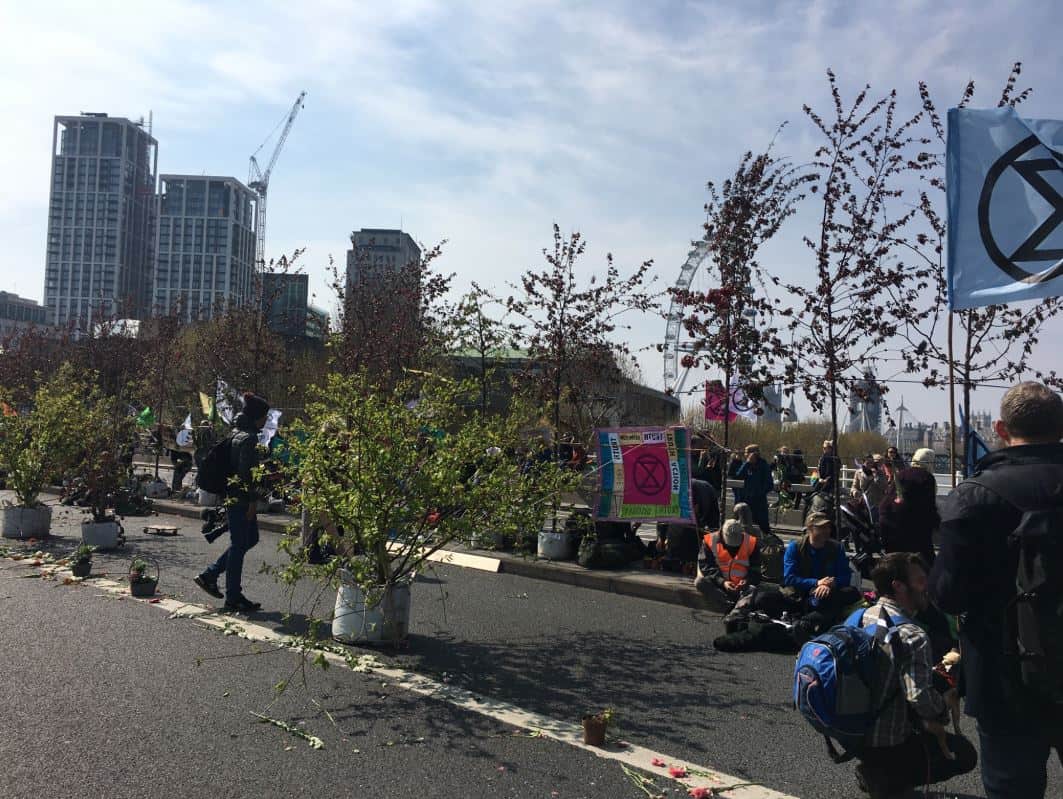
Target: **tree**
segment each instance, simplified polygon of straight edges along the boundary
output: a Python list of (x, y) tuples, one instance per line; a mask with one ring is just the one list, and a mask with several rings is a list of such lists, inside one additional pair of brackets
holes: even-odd
[[(815, 176), (772, 155), (771, 147), (762, 154), (745, 153), (734, 174), (719, 187), (713, 182), (708, 183), (709, 200), (705, 206), (704, 242), (717, 286), (704, 292), (674, 288), (669, 291), (683, 309), (683, 322), (691, 348), (683, 357), (681, 367), (715, 366), (723, 372), (728, 401), (737, 388), (754, 401), (762, 399), (765, 386), (775, 383), (774, 362), (784, 348), (772, 323), (774, 306), (764, 293), (757, 295), (755, 287), (764, 285), (763, 272), (756, 258), (759, 248), (775, 235), (803, 197), (799, 188)], [(730, 420), (724, 413), (723, 446), (729, 447)]]
[(514, 329), (503, 319), (494, 319), (485, 312), (485, 308), (500, 303), (487, 291), (473, 282), (472, 289), (459, 300), (450, 317), (448, 325), (449, 345), (456, 358), (474, 363), (475, 379), (479, 389), (479, 408), (481, 415), (487, 415), (492, 388), (499, 387), (499, 381), (495, 376), (495, 363), (508, 349), (514, 346)]
[(518, 293), (506, 299), (506, 307), (517, 319), (530, 365), (522, 378), (544, 414), (552, 423), (556, 448), (558, 435), (563, 428), (563, 404), (570, 407), (569, 430), (585, 442), (600, 415), (602, 390), (605, 385), (616, 382), (621, 373), (618, 361), (632, 356), (629, 343), (612, 339), (615, 332), (630, 329), (619, 318), (630, 311), (645, 312), (657, 309), (657, 298), (646, 289), (655, 279), (648, 276), (653, 261), (644, 262), (626, 277), (622, 277), (611, 256), (607, 254), (604, 280), (593, 275), (584, 283), (577, 273), (577, 262), (584, 252), (585, 242), (577, 231), (565, 239), (556, 223), (553, 229), (553, 250), (542, 250), (547, 263), (544, 269), (526, 271), (515, 289)]
[(402, 379), (407, 369), (431, 366), (430, 353), (440, 353), (443, 348), (443, 299), (449, 290), (453, 275), (444, 275), (434, 271), (433, 263), (441, 254), (442, 243), (423, 253), (420, 260), (406, 264), (387, 265), (373, 262), (371, 249), (358, 246), (352, 233), (352, 249), (348, 269), (344, 274), (332, 263), (332, 288), (338, 301), (339, 325), (330, 342), (332, 366), (335, 370), (348, 374), (366, 372), (378, 385), (390, 386)]
[[(927, 169), (925, 155), (911, 152), (914, 146), (926, 143), (913, 135), (922, 113), (898, 122), (896, 91), (871, 103), (867, 85), (846, 109), (833, 70), (827, 72), (833, 103), (833, 119), (827, 120), (806, 105), (803, 110), (825, 140), (815, 151), (813, 165), (819, 173), (810, 191), (819, 195), (822, 206), (818, 235), (803, 239), (814, 257), (814, 280), (785, 285), (797, 306), (779, 311), (792, 319), (788, 325), (792, 340), (785, 382), (800, 389), (817, 413), (829, 408), (832, 439), (837, 443), (840, 392), (885, 392), (887, 387), (866, 374), (869, 367), (887, 355), (887, 347), (904, 321), (895, 302), (882, 302), (888, 290), (900, 303), (914, 303), (931, 272), (926, 265), (911, 266), (895, 256), (898, 240), (916, 211), (897, 207), (902, 191), (899, 181), (909, 173)], [(834, 480), (835, 498), (839, 486)]]
[[(942, 388), (950, 384), (951, 374), (962, 387), (964, 416), (962, 441), (967, 442), (971, 405), (971, 394), (980, 385), (1013, 383), (1030, 371), (1029, 360), (1047, 322), (1063, 310), (1063, 301), (1055, 297), (1022, 306), (993, 305), (950, 313), (948, 307), (945, 258), (947, 230), (946, 213), (941, 209), (946, 197), (945, 158), (946, 130), (926, 83), (920, 81), (919, 90), (927, 125), (941, 149), (925, 154), (924, 180), (929, 185), (919, 193), (918, 213), (924, 229), (912, 241), (903, 237), (896, 241), (920, 259), (928, 276), (924, 288), (930, 289), (921, 302), (911, 303), (891, 290), (897, 314), (904, 319), (899, 332), (907, 346), (902, 354), (907, 373), (923, 375), (924, 386)], [(1017, 106), (1030, 96), (1031, 90), (1014, 91), (1021, 71), (1021, 61), (1013, 64), (997, 106)], [(942, 340), (955, 319), (959, 324), (959, 349), (951, 357), (948, 342)], [(957, 107), (966, 107), (974, 97), (975, 86), (972, 80), (967, 85)], [(1063, 386), (1063, 380), (1054, 373), (1038, 373), (1038, 377), (1057, 387)]]

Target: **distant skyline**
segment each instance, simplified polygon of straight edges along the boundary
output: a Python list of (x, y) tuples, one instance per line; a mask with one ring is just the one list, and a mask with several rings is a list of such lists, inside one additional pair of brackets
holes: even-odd
[[(1035, 88), (1021, 113), (1034, 117), (1063, 118), (1062, 58), (1054, 36), (1063, 26), (1063, 10), (1051, 3), (989, 2), (808, 3), (582, 2), (512, 0), (501, 4), (396, 0), (391, 2), (201, 3), (158, 1), (132, 15), (124, 3), (8, 3), (0, 7), (0, 95), (7, 101), (0, 162), (6, 190), (0, 194), (0, 289), (41, 300), (44, 278), (52, 116), (97, 110), (134, 119), (152, 114), (161, 173), (247, 176), (247, 158), (283, 118), (300, 89), (309, 94), (271, 179), (267, 257), (306, 247), (303, 263), (318, 305), (327, 306), (328, 257), (343, 267), (350, 232), (362, 227), (403, 228), (429, 248), (446, 238), (440, 269), (457, 273), (456, 289), (463, 290), (474, 280), (504, 295), (528, 267), (538, 266), (555, 220), (564, 231), (581, 230), (589, 244), (583, 267), (601, 273), (608, 250), (623, 270), (652, 258), (661, 289), (673, 283), (693, 239), (700, 237), (706, 181), (727, 179), (745, 150), (763, 148), (786, 120), (776, 151), (806, 161), (816, 143), (801, 104), (826, 110), (830, 102), (824, 71), (833, 67), (848, 98), (868, 82), (876, 95), (895, 87), (907, 109), (917, 109), (916, 82), (926, 79), (942, 108), (956, 102), (969, 78), (978, 84), (975, 105), (994, 105), (1013, 61), (1024, 61), (1021, 85)], [(816, 222), (810, 206), (793, 218), (762, 255), (765, 267), (795, 281), (812, 265), (800, 239)], [(886, 398), (894, 406), (902, 396), (916, 418), (929, 422), (948, 418), (946, 394), (897, 383)], [(1063, 324), (1055, 323), (1034, 355), (1037, 366), (1063, 370), (1057, 347)], [(629, 339), (649, 349), (663, 338), (664, 321), (633, 318)], [(661, 356), (651, 349), (640, 354), (641, 371), (649, 385), (661, 384)], [(996, 411), (1000, 390), (976, 391), (974, 408)]]

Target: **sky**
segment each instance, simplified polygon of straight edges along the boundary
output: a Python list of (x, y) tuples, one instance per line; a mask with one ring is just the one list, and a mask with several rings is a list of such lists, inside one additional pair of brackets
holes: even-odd
[[(428, 247), (446, 240), (438, 268), (454, 274), (457, 291), (477, 282), (505, 296), (525, 269), (540, 266), (555, 221), (565, 232), (579, 230), (588, 242), (583, 268), (601, 274), (609, 251), (623, 270), (652, 258), (659, 289), (672, 285), (703, 222), (706, 181), (724, 181), (747, 149), (761, 150), (785, 121), (775, 151), (798, 162), (808, 161), (817, 141), (801, 105), (829, 111), (826, 68), (834, 68), (847, 99), (867, 83), (877, 95), (897, 88), (904, 109), (917, 109), (917, 82), (927, 80), (942, 109), (957, 102), (969, 78), (979, 87), (974, 105), (994, 106), (1013, 61), (1024, 62), (1021, 85), (1035, 88), (1023, 115), (1063, 119), (1063, 54), (1058, 46), (1063, 7), (1054, 2), (742, 2), (519, 0), (491, 3), (456, 0), (197, 2), (154, 1), (136, 10), (126, 2), (0, 2), (0, 94), (6, 105), (0, 136), (0, 242), (0, 288), (40, 300), (43, 291), (52, 116), (93, 110), (130, 118), (152, 115), (161, 172), (230, 175), (246, 181), (248, 158), (283, 118), (301, 89), (308, 95), (271, 179), (267, 258), (306, 248), (301, 263), (323, 308), (332, 305), (326, 286), (329, 257), (342, 264), (352, 229), (400, 226)], [(816, 226), (815, 207), (805, 206), (764, 253), (764, 266), (790, 281), (811, 280), (812, 262), (799, 240)], [(629, 317), (628, 341), (645, 350), (638, 358), (646, 383), (661, 387), (663, 318)], [(946, 395), (897, 383), (890, 393), (926, 422), (948, 417)], [(1036, 366), (1063, 370), (1057, 346), (1063, 323), (1057, 323), (1034, 356)], [(975, 408), (995, 408), (1001, 392), (977, 391)]]

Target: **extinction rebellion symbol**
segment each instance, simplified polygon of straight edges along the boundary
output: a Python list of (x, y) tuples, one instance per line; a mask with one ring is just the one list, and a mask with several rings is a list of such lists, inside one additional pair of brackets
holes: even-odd
[(635, 460), (633, 472), (635, 488), (647, 495), (652, 496), (661, 492), (668, 485), (667, 466), (658, 458), (649, 454), (642, 454)]
[[(1051, 158), (1038, 158), (1020, 161), (1021, 157), (1042, 143), (1036, 136), (1031, 135), (1010, 149), (996, 161), (987, 173), (978, 204), (978, 218), (981, 237), (988, 255), (1000, 269), (1017, 281), (1032, 284), (1046, 282), (1063, 274), (1063, 249), (1038, 249), (1040, 245), (1063, 223), (1063, 196), (1044, 178), (1043, 172), (1060, 172), (1063, 155), (1050, 149)], [(990, 224), (990, 203), (998, 181), (1009, 168), (1013, 168), (1025, 182), (1039, 194), (1053, 208), (1050, 216), (1030, 232), (1010, 257), (1004, 254), (995, 240)], [(1058, 263), (1044, 272), (1029, 272), (1018, 264), (1045, 261)]]

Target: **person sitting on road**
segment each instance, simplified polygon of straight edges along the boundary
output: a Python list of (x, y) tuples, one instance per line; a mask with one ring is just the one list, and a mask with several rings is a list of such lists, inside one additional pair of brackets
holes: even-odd
[(881, 709), (867, 737), (857, 768), (857, 778), (860, 788), (874, 799), (900, 795), (915, 787), (940, 782), (973, 770), (977, 762), (977, 752), (965, 737), (945, 731), (950, 718), (949, 704), (958, 702), (955, 691), (934, 674), (935, 661), (929, 636), (916, 622), (916, 617), (928, 608), (927, 566), (917, 554), (896, 552), (887, 555), (871, 572), (880, 601), (863, 613), (859, 624), (884, 640), (891, 627), (896, 629), (894, 643), (881, 647), (890, 664), (874, 683), (873, 695), (879, 697)]
[(705, 534), (701, 545), (698, 560), (698, 572), (694, 585), (708, 601), (712, 610), (725, 613), (731, 609), (747, 587), (759, 584), (761, 579), (760, 562), (761, 557), (757, 538), (747, 533), (740, 522), (732, 519), (725, 522), (720, 532)]
[(806, 521), (806, 533), (800, 540), (789, 542), (784, 555), (784, 594), (794, 601), (799, 602), (801, 611), (818, 611), (829, 617), (834, 617), (861, 600), (859, 591), (851, 585), (851, 569), (843, 546), (831, 538), (832, 522), (829, 516), (812, 511)]

